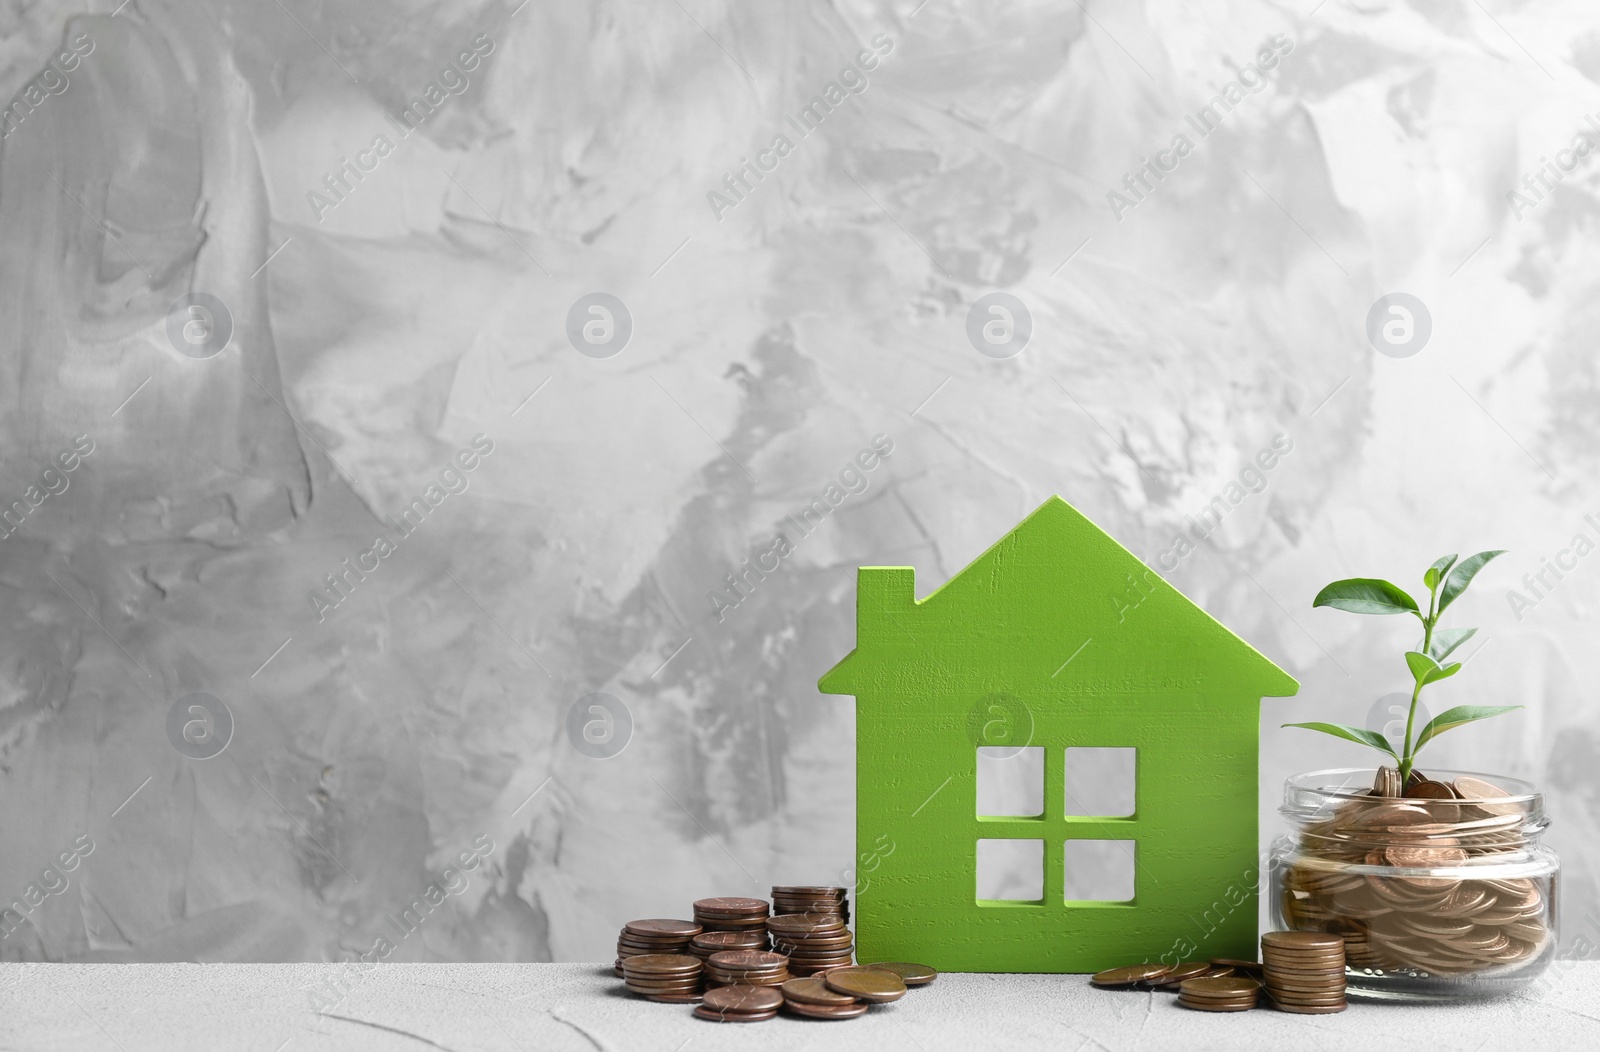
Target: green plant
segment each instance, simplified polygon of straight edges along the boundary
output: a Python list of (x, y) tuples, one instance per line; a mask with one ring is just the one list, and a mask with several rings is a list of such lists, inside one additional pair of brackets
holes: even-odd
[(1442, 663), (1478, 630), (1474, 628), (1439, 629), (1438, 624), (1444, 613), (1486, 565), (1505, 551), (1496, 550), (1478, 553), (1459, 563), (1457, 554), (1440, 558), (1425, 572), (1424, 581), (1430, 592), (1426, 613), (1412, 596), (1391, 582), (1379, 579), (1356, 578), (1337, 581), (1320, 590), (1312, 606), (1326, 606), (1360, 614), (1409, 614), (1418, 618), (1424, 630), (1419, 648), (1405, 652), (1405, 660), (1414, 679), (1404, 741), (1399, 750), (1383, 733), (1373, 730), (1323, 722), (1293, 723), (1282, 726), (1312, 729), (1377, 749), (1391, 756), (1397, 764), (1402, 786), (1411, 777), (1417, 753), (1431, 740), (1450, 729), (1516, 709), (1524, 706), (1456, 706), (1433, 718), (1413, 740), (1414, 722), (1423, 687), (1451, 677), (1462, 668), (1461, 662)]

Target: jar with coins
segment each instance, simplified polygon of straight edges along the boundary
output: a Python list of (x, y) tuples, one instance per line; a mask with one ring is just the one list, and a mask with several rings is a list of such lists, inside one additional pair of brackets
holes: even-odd
[(1418, 772), (1403, 786), (1394, 767), (1319, 771), (1287, 779), (1281, 812), (1292, 828), (1272, 846), (1273, 913), (1278, 928), (1338, 933), (1345, 940), (1347, 984), (1350, 993), (1391, 1000), (1455, 1000), (1512, 994), (1534, 981), (1554, 960), (1558, 939), (1556, 903), (1560, 860), (1540, 842), (1548, 823), (1541, 794), (1532, 785), (1515, 779), (1451, 771)]

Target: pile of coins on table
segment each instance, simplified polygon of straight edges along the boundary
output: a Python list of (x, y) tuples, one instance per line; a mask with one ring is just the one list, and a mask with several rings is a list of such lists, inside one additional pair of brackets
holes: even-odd
[(652, 919), (628, 922), (619, 937), (616, 971), (631, 992), (653, 1002), (696, 1003), (695, 1016), (719, 1022), (758, 1022), (775, 1017), (780, 1008), (800, 1018), (829, 1020), (856, 1018), (866, 1013), (870, 1005), (898, 1000), (910, 987), (931, 983), (938, 973), (926, 966), (905, 962), (853, 965), (853, 936), (847, 926), (849, 913), (845, 888), (775, 886), (772, 904), (760, 899), (732, 897), (704, 898), (693, 903), (693, 920)]
[(1264, 934), (1261, 939), (1265, 988), (1279, 1010), (1297, 1014), (1329, 1014), (1343, 1011), (1347, 1006), (1346, 995), (1344, 941), (1339, 935), (1301, 931), (1281, 931)]
[(1402, 789), (1396, 769), (1385, 766), (1368, 794), (1345, 802), (1328, 818), (1301, 831), (1297, 855), (1286, 865), (1280, 909), (1289, 926), (1342, 935), (1348, 964), (1363, 969), (1411, 969), (1438, 975), (1459, 975), (1529, 960), (1549, 945), (1551, 909), (1543, 883), (1524, 877), (1465, 879), (1458, 871), (1476, 864), (1487, 865), (1526, 846), (1525, 810), (1502, 789), (1481, 779), (1462, 776), (1449, 783), (1416, 776)]
[(807, 976), (852, 964), (853, 938), (842, 916), (835, 914), (800, 913), (774, 916), (768, 919), (766, 926), (772, 937), (774, 949), (789, 957), (789, 969), (795, 976)]
[(1257, 1007), (1263, 984), (1275, 1008), (1298, 1014), (1328, 1014), (1346, 1009), (1343, 944), (1337, 935), (1296, 931), (1268, 933), (1261, 938), (1263, 962), (1223, 958), (1173, 965), (1150, 963), (1119, 967), (1096, 973), (1090, 980), (1095, 986), (1177, 991), (1179, 1005), (1196, 1010), (1218, 1012), (1241, 1011)]
[(627, 922), (619, 935), (614, 970), (619, 977), (624, 975), (623, 963), (626, 958), (639, 955), (682, 954), (689, 951), (693, 939), (702, 933), (701, 925), (688, 921), (668, 919), (645, 919)]

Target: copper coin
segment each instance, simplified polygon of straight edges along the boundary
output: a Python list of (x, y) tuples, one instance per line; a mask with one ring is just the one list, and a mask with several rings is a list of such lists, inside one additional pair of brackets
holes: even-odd
[(650, 976), (678, 976), (699, 974), (703, 966), (700, 959), (691, 955), (679, 954), (653, 954), (631, 956), (623, 959), (624, 970), (631, 975)]
[(1156, 980), (1171, 971), (1171, 966), (1159, 963), (1147, 963), (1109, 969), (1094, 974), (1091, 978), (1092, 984), (1106, 987), (1131, 985), (1137, 982)]
[(938, 975), (937, 971), (929, 966), (908, 962), (872, 962), (862, 966), (889, 971), (899, 976), (908, 987), (924, 985), (932, 982)]
[(1320, 994), (1292, 993), (1278, 993), (1269, 991), (1269, 996), (1275, 1003), (1302, 1006), (1310, 1006), (1343, 1003), (1346, 998), (1343, 989), (1336, 992)]
[(627, 922), (623, 930), (632, 934), (649, 937), (665, 937), (687, 939), (699, 934), (702, 930), (699, 924), (692, 921), (676, 919), (644, 919)]
[(781, 986), (783, 996), (790, 1001), (799, 1002), (816, 1005), (835, 1006), (854, 1004), (856, 999), (852, 996), (839, 993), (828, 988), (821, 979), (813, 977), (790, 979)]
[(1183, 981), (1181, 990), (1185, 995), (1224, 997), (1254, 995), (1260, 988), (1260, 984), (1251, 979), (1232, 977), (1210, 978), (1202, 977)]
[(698, 900), (693, 903), (694, 909), (715, 913), (726, 913), (739, 914), (764, 912), (770, 907), (766, 900), (744, 897), (713, 897)]
[(1263, 934), (1260, 940), (1264, 949), (1269, 947), (1289, 951), (1308, 951), (1338, 949), (1342, 951), (1344, 943), (1342, 936), (1332, 933), (1305, 931), (1276, 931)]
[(1263, 965), (1258, 961), (1221, 957), (1213, 957), (1207, 962), (1213, 966), (1230, 967), (1240, 971), (1260, 971)]
[(845, 1019), (856, 1018), (866, 1013), (869, 1006), (865, 1003), (859, 1002), (843, 1005), (822, 1005), (793, 1001), (787, 1001), (786, 1006), (788, 1011), (804, 1017), (818, 1019)]
[(765, 1021), (774, 1018), (778, 1012), (774, 1009), (762, 1012), (750, 1013), (725, 1012), (713, 1009), (709, 1009), (702, 1003), (695, 1008), (693, 1013), (696, 1017), (712, 1021), (727, 1023), (745, 1023)]
[(1257, 1007), (1258, 1002), (1253, 999), (1245, 1001), (1229, 1002), (1208, 1002), (1188, 1000), (1180, 996), (1178, 1002), (1183, 1007), (1199, 1011), (1220, 1012), (1247, 1011)]
[(1199, 977), (1205, 974), (1211, 967), (1207, 962), (1185, 962), (1173, 966), (1159, 978), (1160, 983), (1174, 985), (1186, 979)]
[(1294, 1014), (1332, 1014), (1344, 1011), (1348, 1006), (1347, 1001), (1334, 1005), (1306, 1006), (1275, 1004), (1277, 1010)]
[(908, 989), (898, 974), (884, 970), (855, 966), (829, 970), (822, 977), (828, 987), (836, 992), (874, 1003), (888, 1003), (902, 998)]
[(771, 916), (767, 921), (768, 930), (774, 932), (793, 932), (800, 933), (836, 931), (844, 927), (842, 919), (836, 914), (819, 914), (800, 913)]
[(809, 896), (832, 896), (842, 898), (847, 894), (847, 889), (843, 887), (831, 886), (773, 886), (771, 890), (774, 896), (804, 897)]
[(691, 947), (715, 952), (738, 949), (765, 949), (768, 939), (763, 931), (749, 932), (712, 931), (695, 936), (691, 942)]
[(1500, 802), (1509, 799), (1512, 795), (1500, 787), (1482, 779), (1466, 776), (1455, 778), (1453, 785), (1461, 800), (1466, 801), (1491, 815), (1508, 816), (1519, 815), (1522, 809), (1520, 804)]
[(715, 966), (732, 969), (766, 969), (785, 966), (788, 958), (784, 955), (765, 951), (745, 950), (730, 950), (714, 953), (710, 958), (710, 963)]
[(1457, 800), (1457, 794), (1452, 786), (1448, 783), (1425, 779), (1417, 782), (1410, 786), (1404, 791), (1403, 796), (1407, 798), (1437, 800)]
[(774, 988), (745, 985), (722, 986), (707, 992), (702, 1001), (706, 1007), (722, 1011), (741, 1012), (762, 1012), (782, 1007), (783, 995)]

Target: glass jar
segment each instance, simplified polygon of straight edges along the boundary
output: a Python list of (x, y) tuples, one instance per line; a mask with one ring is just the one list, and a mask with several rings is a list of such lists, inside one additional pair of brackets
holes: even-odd
[(1374, 770), (1344, 769), (1309, 773), (1287, 779), (1281, 811), (1293, 829), (1272, 844), (1273, 919), (1278, 928), (1335, 932), (1345, 937), (1348, 992), (1392, 1000), (1450, 1000), (1496, 996), (1520, 990), (1539, 976), (1555, 957), (1558, 938), (1556, 908), (1559, 859), (1539, 841), (1548, 824), (1541, 795), (1532, 785), (1513, 779), (1434, 769), (1414, 791), (1428, 796), (1374, 796)]

